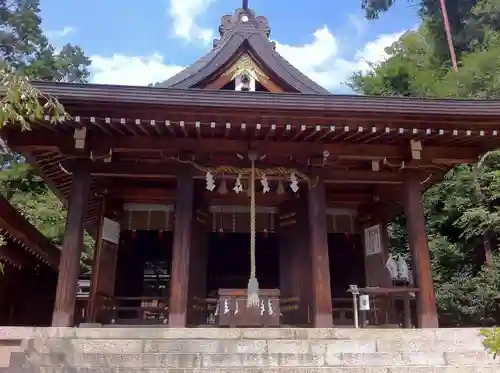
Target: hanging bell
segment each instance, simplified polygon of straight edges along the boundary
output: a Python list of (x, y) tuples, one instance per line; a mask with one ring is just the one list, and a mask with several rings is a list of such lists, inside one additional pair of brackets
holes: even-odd
[(226, 195), (228, 192), (227, 183), (225, 179), (222, 179), (222, 180), (217, 191), (220, 195)]

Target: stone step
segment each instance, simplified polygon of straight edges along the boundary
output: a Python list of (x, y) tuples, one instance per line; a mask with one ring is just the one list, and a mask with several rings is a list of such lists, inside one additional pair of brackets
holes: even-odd
[(98, 328), (46, 328), (2, 327), (0, 331), (0, 340), (24, 340), (34, 338), (70, 338), (93, 339), (168, 339), (172, 340), (185, 339), (234, 340), (348, 340), (366, 341), (399, 340), (408, 342), (415, 341), (470, 341), (479, 338), (480, 330), (476, 328), (448, 329), (359, 329), (343, 328), (323, 329), (303, 328), (249, 329), (191, 328), (186, 329), (166, 328), (112, 328), (108, 327)]
[(197, 368), (244, 367), (385, 367), (391, 366), (400, 367), (418, 366), (422, 367), (437, 366), (460, 366), (469, 365), (486, 366), (493, 365), (500, 368), (499, 363), (486, 353), (472, 353), (468, 354), (456, 353), (415, 353), (340, 353), (319, 355), (311, 354), (278, 353), (270, 354), (229, 354), (157, 353), (101, 354), (97, 353), (89, 354), (36, 354), (28, 356), (24, 353), (13, 353), (11, 360), (16, 362), (12, 366), (24, 367), (28, 366), (37, 367), (99, 367), (103, 368), (112, 367), (135, 368), (148, 367)]
[[(0, 341), (8, 341), (13, 346), (18, 345), (21, 352), (0, 352), (0, 373), (81, 373), (146, 373), (150, 372), (195, 373), (244, 373), (398, 373), (500, 373), (500, 364), (484, 351), (478, 329), (401, 330), (307, 329), (233, 329), (97, 328), (0, 328)], [(7, 360), (11, 366), (5, 367)]]
[(158, 353), (169, 352), (192, 353), (252, 353), (256, 354), (263, 353), (312, 353), (316, 354), (341, 352), (358, 353), (383, 352), (389, 353), (398, 352), (476, 352), (485, 351), (479, 338), (466, 341), (430, 341), (422, 340), (418, 341), (388, 340), (365, 341), (351, 340), (219, 340), (197, 339), (164, 340), (158, 339), (88, 339), (38, 338), (27, 341), (23, 344), (25, 350), (36, 351), (40, 353), (77, 351), (87, 353), (99, 352), (104, 353)]
[(499, 373), (499, 367), (492, 366), (488, 367), (469, 366), (451, 367), (441, 366), (439, 367), (387, 367), (365, 368), (325, 367), (264, 367), (244, 368), (240, 367), (222, 368), (206, 368), (180, 369), (167, 367), (157, 368), (120, 368), (116, 367), (98, 368), (84, 368), (62, 367), (60, 368), (44, 367), (37, 369), (32, 369), (0, 368), (0, 373)]

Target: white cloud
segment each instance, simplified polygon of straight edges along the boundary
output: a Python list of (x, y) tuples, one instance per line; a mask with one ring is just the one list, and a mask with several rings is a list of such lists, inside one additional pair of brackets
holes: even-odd
[(176, 36), (190, 42), (201, 42), (206, 45), (212, 41), (214, 36), (213, 30), (210, 28), (204, 28), (197, 24), (197, 18), (205, 12), (211, 3), (212, 3), (216, 0), (170, 0), (170, 6), (168, 10), (169, 15), (172, 19), (173, 23), (173, 30)]
[[(326, 26), (314, 32), (312, 43), (301, 45), (289, 45), (277, 43), (277, 51), (293, 65), (316, 82), (328, 89), (335, 91), (342, 87), (343, 83), (355, 72), (361, 70), (366, 71), (370, 69), (370, 63), (381, 62), (387, 58), (385, 49), (398, 39), (404, 32), (399, 32), (387, 34), (381, 34), (372, 41), (359, 48), (352, 58), (341, 58), (341, 46), (336, 38)], [(145, 85), (165, 80), (181, 71), (183, 67), (179, 65), (165, 64), (163, 56), (157, 53), (147, 56), (130, 56), (118, 54), (109, 57), (99, 56), (92, 56), (91, 81), (95, 83), (131, 85)]]
[(108, 84), (133, 85), (147, 85), (165, 80), (181, 71), (184, 67), (177, 65), (166, 65), (162, 55), (156, 53), (145, 57), (116, 54), (110, 57), (98, 56), (92, 56), (91, 75), (91, 83)]
[(367, 28), (368, 22), (365, 18), (361, 17), (358, 15), (351, 14), (348, 17), (350, 23), (354, 28), (355, 29), (358, 36), (360, 36), (364, 34)]
[(64, 27), (64, 28), (56, 30), (50, 30), (46, 31), (46, 36), (50, 39), (57, 39), (65, 37), (69, 35), (75, 31), (73, 27), (68, 26)]
[(375, 63), (384, 61), (388, 56), (385, 52), (385, 48), (389, 46), (403, 35), (404, 31), (388, 34), (381, 34), (374, 40), (366, 44), (357, 51), (352, 58), (348, 59), (340, 57), (341, 46), (335, 37), (326, 26), (316, 31), (313, 35), (313, 41), (308, 44), (297, 46), (276, 43), (277, 51), (293, 65), (306, 75), (324, 87), (330, 89), (338, 88), (348, 79), (351, 74), (360, 70), (366, 71), (370, 69), (369, 62)]

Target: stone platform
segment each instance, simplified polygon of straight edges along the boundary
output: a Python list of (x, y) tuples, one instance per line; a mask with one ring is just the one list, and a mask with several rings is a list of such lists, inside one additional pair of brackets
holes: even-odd
[(500, 364), (484, 351), (478, 329), (433, 329), (420, 330), (386, 329), (222, 329), (114, 328), (0, 328), (0, 373), (11, 373), (57, 372), (66, 373), (119, 373), (205, 373), (342, 373), (487, 373), (500, 372)]

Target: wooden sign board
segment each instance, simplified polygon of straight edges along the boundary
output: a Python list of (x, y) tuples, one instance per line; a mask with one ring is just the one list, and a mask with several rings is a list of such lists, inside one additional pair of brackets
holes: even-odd
[(119, 242), (120, 232), (120, 225), (119, 223), (107, 218), (104, 218), (103, 220), (102, 235), (102, 239), (109, 242), (116, 244), (120, 243)]
[(365, 228), (364, 232), (365, 246), (365, 250), (366, 256), (376, 255), (382, 252), (381, 232), (381, 228), (380, 224)]

